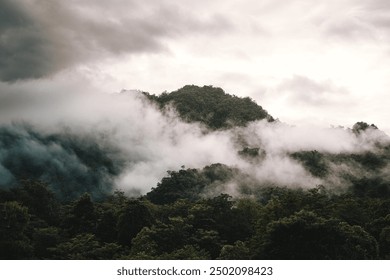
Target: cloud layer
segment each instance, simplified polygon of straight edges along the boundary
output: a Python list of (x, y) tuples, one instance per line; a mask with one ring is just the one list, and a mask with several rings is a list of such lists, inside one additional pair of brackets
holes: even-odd
[(194, 32), (211, 32), (229, 24), (222, 16), (208, 17), (194, 17), (190, 11), (177, 6), (169, 1), (130, 1), (116, 0), (108, 2), (102, 1), (64, 1), (20, 0), (1, 0), (0, 25), (1, 38), (0, 51), (0, 79), (4, 81), (12, 81), (50, 76), (68, 67), (123, 54), (151, 53), (168, 51), (163, 38), (174, 37), (189, 31)]
[[(0, 0), (0, 81), (22, 83), (22, 81), (56, 79), (71, 72), (78, 72), (82, 81), (86, 77), (105, 91), (110, 92), (126, 88), (135, 88), (155, 93), (174, 90), (185, 84), (205, 84), (223, 87), (227, 92), (253, 97), (273, 114), (288, 122), (319, 122), (326, 119), (321, 125), (338, 124), (350, 126), (364, 114), (364, 118), (390, 132), (387, 121), (389, 117), (387, 100), (389, 53), (389, 6), (385, 0), (333, 0), (322, 3), (310, 1), (261, 1), (247, 0), (239, 1), (181, 1), (159, 0), (135, 1), (115, 0), (111, 2), (86, 0), (78, 1)], [(259, 91), (270, 93), (272, 98), (261, 98)], [(282, 86), (282, 92), (274, 92)], [(1, 83), (0, 92), (4, 91)]]
[[(17, 183), (19, 179), (34, 178), (46, 181), (54, 188), (56, 193), (65, 198), (72, 198), (88, 190), (96, 198), (120, 188), (130, 195), (144, 194), (152, 189), (166, 174), (167, 170), (177, 170), (184, 166), (188, 168), (200, 168), (215, 163), (221, 163), (238, 169), (241, 173), (239, 181), (235, 179), (218, 188), (233, 193), (237, 193), (237, 186), (250, 181), (255, 187), (269, 185), (295, 187), (314, 187), (319, 184), (330, 184), (330, 178), (316, 178), (301, 163), (290, 156), (294, 152), (315, 150), (326, 154), (375, 152), (377, 141), (387, 143), (387, 137), (374, 131), (357, 136), (349, 130), (339, 128), (325, 129), (314, 127), (293, 127), (279, 122), (271, 123), (264, 121), (253, 122), (246, 127), (220, 131), (207, 131), (199, 124), (184, 123), (173, 111), (162, 112), (138, 91), (125, 91), (114, 94), (87, 93), (83, 94), (55, 94), (55, 104), (51, 94), (42, 94), (35, 97), (34, 102), (27, 105), (12, 101), (12, 97), (22, 98), (16, 94), (3, 99), (2, 105), (7, 100), (8, 110), (0, 110), (0, 174), (2, 187), (9, 187)], [(246, 147), (260, 149), (262, 156), (252, 159), (241, 156), (240, 151)], [(332, 177), (332, 185), (337, 181)]]

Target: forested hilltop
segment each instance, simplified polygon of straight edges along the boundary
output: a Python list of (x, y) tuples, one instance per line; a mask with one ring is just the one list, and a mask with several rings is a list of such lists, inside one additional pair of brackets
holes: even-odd
[(171, 104), (176, 109), (182, 119), (189, 122), (199, 122), (204, 124), (211, 129), (224, 129), (236, 126), (243, 126), (252, 121), (265, 119), (270, 122), (274, 121), (273, 117), (265, 110), (248, 97), (242, 98), (225, 93), (223, 89), (210, 86), (199, 87), (194, 85), (187, 85), (180, 89), (169, 93), (165, 92), (158, 96), (144, 93), (149, 99), (157, 102), (159, 106), (162, 110)]
[(252, 99), (238, 97), (213, 86), (200, 87), (191, 85), (172, 92), (155, 95), (147, 93), (124, 92), (103, 100), (101, 109), (92, 108), (99, 118), (83, 123), (84, 120), (53, 125), (36, 122), (31, 119), (0, 124), (0, 259), (390, 259), (390, 138), (373, 124), (360, 121), (351, 127), (313, 128), (294, 127), (276, 120)]

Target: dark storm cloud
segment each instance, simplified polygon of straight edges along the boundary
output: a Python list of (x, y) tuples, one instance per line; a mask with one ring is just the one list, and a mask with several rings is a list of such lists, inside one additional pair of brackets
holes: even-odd
[[(1, 11), (0, 9), (0, 76), (2, 80), (11, 80), (15, 77), (19, 78), (39, 76), (43, 73), (48, 71), (45, 61), (47, 60), (40, 61), (43, 55), (41, 49), (45, 44), (45, 39), (43, 35), (38, 33), (37, 27), (34, 25), (34, 21), (24, 10), (17, 1), (0, 0)], [(35, 69), (30, 68), (34, 65), (40, 66)]]
[(69, 66), (127, 53), (158, 52), (167, 50), (164, 39), (192, 32), (219, 32), (229, 26), (228, 20), (221, 16), (204, 17), (193, 14), (189, 9), (171, 4), (167, 1), (130, 1), (116, 0), (107, 2), (103, 1), (54, 1), (0, 0), (0, 79), (4, 81), (13, 81), (21, 79), (38, 78), (53, 74)]

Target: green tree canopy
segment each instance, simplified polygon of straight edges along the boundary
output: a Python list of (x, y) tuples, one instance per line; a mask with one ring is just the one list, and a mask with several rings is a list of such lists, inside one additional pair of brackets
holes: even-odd
[(221, 88), (210, 86), (199, 87), (194, 85), (187, 85), (176, 91), (169, 93), (164, 93), (159, 96), (151, 95), (145, 93), (150, 99), (156, 102), (163, 108), (171, 104), (175, 107), (182, 119), (188, 122), (199, 122), (203, 123), (208, 127), (212, 129), (223, 129), (235, 126), (243, 126), (252, 121), (265, 119), (269, 121), (274, 121), (273, 117), (253, 100), (250, 97), (242, 98), (225, 93)]

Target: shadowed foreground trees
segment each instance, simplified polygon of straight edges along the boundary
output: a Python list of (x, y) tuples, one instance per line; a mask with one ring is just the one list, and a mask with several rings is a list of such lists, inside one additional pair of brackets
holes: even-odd
[(27, 234), (27, 230), (30, 223), (30, 218), (27, 207), (22, 206), (19, 202), (13, 201), (7, 201), (7, 202), (0, 204), (1, 221), (0, 230), (0, 257), (3, 259), (28, 259), (32, 257), (33, 253), (33, 248)]
[[(119, 191), (101, 201), (93, 201), (87, 193), (74, 201), (66, 202), (57, 200), (42, 182), (24, 182), (17, 187), (0, 193), (0, 259), (389, 259), (390, 229), (390, 199), (358, 195), (353, 192), (338, 194), (331, 193), (322, 187), (307, 190), (260, 186), (248, 197), (236, 198), (223, 194), (212, 197), (194, 197), (192, 191), (182, 191), (183, 186), (196, 186), (208, 178), (220, 179), (226, 170), (217, 165), (218, 173), (209, 168), (202, 171), (187, 170), (171, 174), (154, 190), (164, 197), (171, 197), (156, 204), (148, 200), (149, 196), (129, 199)], [(180, 196), (172, 195), (175, 185)], [(41, 197), (47, 205), (39, 205)], [(48, 208), (56, 210), (50, 213), (43, 209)], [(168, 182), (170, 187), (163, 187)]]
[(352, 226), (347, 223), (335, 218), (327, 219), (320, 217), (312, 212), (303, 210), (293, 215), (268, 224), (265, 232), (260, 232), (259, 249), (254, 258), (281, 259), (376, 259), (378, 256), (378, 245), (376, 240), (360, 226)]

